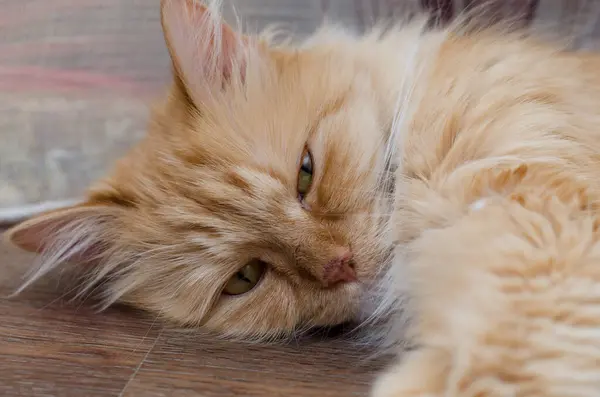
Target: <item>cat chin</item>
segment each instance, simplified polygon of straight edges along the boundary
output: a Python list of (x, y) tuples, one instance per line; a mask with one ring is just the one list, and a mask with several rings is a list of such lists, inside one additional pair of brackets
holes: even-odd
[(358, 282), (351, 282), (349, 283), (341, 284), (333, 288), (333, 292), (339, 295), (341, 300), (347, 303), (348, 310), (346, 312), (347, 314), (334, 321), (332, 319), (328, 319), (328, 323), (323, 326), (337, 326), (344, 323), (357, 321), (355, 320), (360, 317), (362, 299), (365, 295), (368, 288), (364, 283)]

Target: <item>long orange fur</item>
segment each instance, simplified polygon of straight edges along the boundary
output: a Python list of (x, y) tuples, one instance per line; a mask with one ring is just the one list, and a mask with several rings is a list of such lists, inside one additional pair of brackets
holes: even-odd
[[(374, 397), (597, 396), (600, 391), (600, 251), (597, 210), (600, 181), (600, 63), (597, 55), (571, 52), (503, 29), (467, 30), (457, 24), (444, 29), (428, 29), (420, 22), (357, 36), (338, 28), (325, 28), (301, 44), (277, 46), (267, 38), (241, 37), (221, 22), (215, 4), (207, 8), (188, 0), (164, 0), (162, 4), (164, 33), (174, 64), (174, 83), (165, 101), (154, 109), (147, 138), (128, 154), (108, 177), (91, 188), (85, 204), (45, 214), (15, 227), (8, 235), (18, 246), (44, 254), (26, 286), (67, 260), (86, 263), (82, 295), (101, 284), (106, 304), (119, 300), (155, 312), (174, 322), (211, 329), (231, 337), (262, 338), (289, 334), (307, 327), (336, 324), (357, 318), (374, 282), (378, 287), (371, 317), (389, 316), (387, 337), (393, 345), (407, 338), (417, 347), (406, 353), (375, 383)], [(361, 282), (326, 288), (319, 284), (324, 264), (339, 245), (351, 245)], [(227, 279), (252, 257), (260, 257), (272, 267), (253, 291), (236, 298), (220, 294)], [(295, 187), (301, 152), (308, 143), (315, 157), (315, 183), (303, 206), (298, 202)], [(410, 303), (402, 299), (408, 287)], [(406, 330), (406, 310), (412, 318)]]

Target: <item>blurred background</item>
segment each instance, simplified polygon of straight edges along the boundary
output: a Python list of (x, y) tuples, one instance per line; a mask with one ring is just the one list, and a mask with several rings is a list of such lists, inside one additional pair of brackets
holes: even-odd
[[(19, 208), (25, 205), (80, 197), (88, 184), (104, 174), (113, 162), (144, 134), (148, 107), (164, 90), (169, 78), (169, 61), (160, 29), (158, 0), (0, 0), (0, 210)], [(449, 20), (466, 8), (480, 5), (484, 0), (225, 0), (228, 6), (232, 5), (251, 32), (273, 23), (280, 23), (299, 36), (310, 32), (327, 16), (363, 29), (380, 17), (395, 17), (425, 10), (433, 11), (441, 20)], [(581, 48), (598, 48), (600, 0), (488, 0), (485, 6), (495, 18), (510, 18), (517, 23), (529, 26), (555, 24), (566, 34), (575, 38), (574, 45)]]

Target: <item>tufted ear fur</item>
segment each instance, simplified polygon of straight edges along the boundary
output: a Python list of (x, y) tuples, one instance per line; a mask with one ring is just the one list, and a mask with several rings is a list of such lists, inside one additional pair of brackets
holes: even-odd
[(54, 263), (76, 260), (85, 262), (92, 261), (98, 258), (110, 243), (110, 230), (109, 226), (115, 215), (112, 206), (92, 204), (80, 204), (65, 209), (61, 209), (41, 214), (18, 225), (7, 231), (5, 238), (15, 245), (25, 250), (55, 257)]
[(238, 34), (222, 20), (218, 8), (218, 2), (214, 0), (209, 8), (195, 0), (161, 0), (161, 19), (166, 43), (173, 63), (175, 75), (184, 85), (187, 93), (196, 104), (202, 104), (207, 101), (231, 79), (239, 79), (243, 81), (246, 55), (251, 45), (248, 38)]

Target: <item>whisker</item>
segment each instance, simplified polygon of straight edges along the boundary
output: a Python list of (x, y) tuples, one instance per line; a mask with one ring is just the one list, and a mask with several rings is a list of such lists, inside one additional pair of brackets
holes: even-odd
[(378, 195), (382, 193), (382, 191), (376, 188), (371, 189), (349, 188), (334, 186), (331, 184), (323, 184), (320, 186), (327, 187), (328, 189), (340, 191), (355, 192), (360, 192), (367, 193), (370, 195)]

